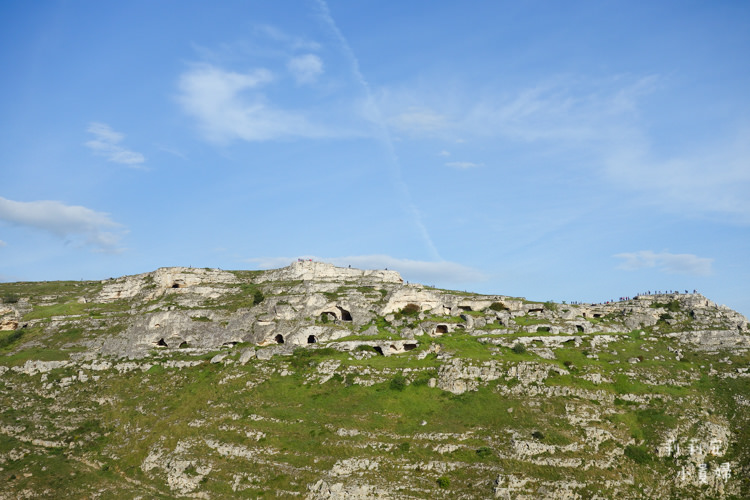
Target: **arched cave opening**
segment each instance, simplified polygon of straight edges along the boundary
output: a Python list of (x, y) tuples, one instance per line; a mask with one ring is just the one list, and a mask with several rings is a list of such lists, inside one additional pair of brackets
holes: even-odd
[(417, 346), (417, 344), (409, 343), (405, 344), (403, 346), (404, 351), (410, 351), (416, 348)]
[(307, 339), (307, 343), (310, 344), (312, 344), (317, 343), (317, 339), (315, 335), (309, 335)]
[(435, 333), (440, 334), (446, 334), (448, 333), (448, 329), (447, 325), (441, 324), (439, 325), (437, 325), (436, 328)]
[(165, 342), (164, 338), (161, 338), (156, 344), (157, 347), (168, 347), (167, 343)]
[(382, 348), (379, 346), (374, 346), (373, 349), (380, 355), (384, 355)]
[(279, 334), (277, 334), (274, 339), (277, 344), (284, 344), (284, 339), (283, 335)]
[(460, 309), (463, 311), (468, 312), (472, 311), (472, 310), (471, 306), (459, 306), (459, 310)]
[(349, 311), (339, 306), (337, 306), (341, 313), (341, 320), (344, 321), (353, 321), (351, 314)]
[(584, 332), (584, 327), (581, 325), (576, 325), (577, 332), (581, 333)]

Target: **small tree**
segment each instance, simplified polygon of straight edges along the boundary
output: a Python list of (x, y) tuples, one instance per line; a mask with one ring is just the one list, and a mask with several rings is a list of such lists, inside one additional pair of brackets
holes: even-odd
[(527, 350), (526, 346), (518, 341), (512, 348), (513, 352), (517, 354), (524, 354)]

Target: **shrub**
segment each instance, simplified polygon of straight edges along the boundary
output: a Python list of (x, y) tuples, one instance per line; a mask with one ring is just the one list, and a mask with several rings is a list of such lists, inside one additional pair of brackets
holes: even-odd
[(493, 454), (492, 449), (486, 446), (482, 446), (475, 451), (478, 457), (482, 458), (486, 458), (492, 455)]
[(13, 331), (7, 335), (0, 337), (0, 348), (6, 347), (12, 344), (21, 338), (25, 332), (21, 329)]
[(638, 446), (628, 445), (624, 451), (625, 456), (626, 456), (635, 462), (639, 464), (645, 464), (651, 462), (651, 456), (647, 450), (645, 446)]
[(410, 447), (410, 443), (408, 442), (403, 442), (398, 445), (398, 450), (403, 453), (407, 453), (409, 451)]
[(512, 347), (512, 351), (517, 354), (521, 354), (526, 353), (527, 349), (525, 345), (519, 342)]
[(401, 311), (402, 315), (407, 316), (414, 316), (418, 315), (421, 311), (421, 309), (419, 305), (413, 303), (409, 303)]
[(403, 391), (407, 385), (407, 380), (404, 376), (399, 374), (394, 376), (391, 380), (389, 384), (390, 389), (399, 391)]
[(507, 306), (499, 302), (493, 302), (490, 306), (489, 308), (494, 311), (498, 312), (508, 310)]
[(668, 303), (664, 303), (656, 302), (652, 303), (650, 307), (653, 308), (663, 308), (671, 312), (677, 312), (681, 310), (681, 306), (678, 300), (673, 300)]
[(253, 301), (254, 305), (260, 304), (265, 298), (263, 293), (259, 290), (255, 290), (253, 294)]
[(539, 440), (543, 440), (545, 436), (541, 431), (540, 431), (537, 430), (532, 433), (532, 437), (535, 439)]
[(441, 477), (437, 479), (437, 485), (441, 488), (447, 489), (450, 485), (450, 479), (444, 476), (441, 476)]
[(2, 302), (8, 304), (16, 303), (19, 301), (19, 297), (15, 294), (10, 293), (6, 293), (2, 298)]

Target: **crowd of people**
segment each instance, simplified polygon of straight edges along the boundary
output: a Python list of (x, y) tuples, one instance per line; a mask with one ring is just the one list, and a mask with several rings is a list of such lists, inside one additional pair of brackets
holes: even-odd
[[(587, 303), (576, 301), (572, 301), (568, 304), (573, 305), (586, 305), (591, 306), (598, 305), (613, 304), (619, 302), (625, 302), (631, 300), (640, 296), (647, 296), (669, 294), (690, 294), (689, 290), (685, 289), (684, 292), (677, 290), (654, 291), (648, 290), (648, 291), (636, 294), (634, 297), (626, 296), (621, 296), (617, 301), (613, 300), (615, 299), (604, 302), (598, 303)], [(698, 291), (694, 289), (692, 293), (697, 295)]]

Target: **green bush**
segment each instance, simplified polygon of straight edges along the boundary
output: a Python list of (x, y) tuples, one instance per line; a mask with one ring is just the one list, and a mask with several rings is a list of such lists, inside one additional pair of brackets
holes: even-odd
[(507, 306), (499, 302), (493, 302), (490, 306), (489, 308), (494, 311), (498, 312), (508, 310)]
[(390, 389), (399, 391), (403, 391), (407, 385), (407, 380), (404, 376), (399, 374), (394, 376), (391, 380), (389, 384)]
[(16, 303), (19, 301), (19, 297), (16, 294), (8, 293), (4, 295), (3, 294), (2, 301), (3, 303), (8, 304)]
[(651, 462), (652, 459), (650, 454), (647, 450), (645, 446), (640, 446), (628, 445), (624, 451), (625, 456), (626, 456), (635, 462), (639, 464), (645, 464)]
[(517, 354), (524, 354), (527, 350), (526, 346), (523, 344), (519, 342), (520, 343), (516, 343), (512, 348), (512, 351)]
[(540, 431), (537, 430), (533, 432), (532, 435), (533, 438), (541, 441), (542, 440), (545, 438), (545, 435)]
[(475, 451), (478, 457), (482, 458), (486, 458), (492, 455), (493, 455), (492, 449), (486, 446), (482, 446)]
[(437, 485), (441, 488), (442, 488), (446, 489), (450, 487), (450, 479), (444, 476), (443, 476), (437, 479)]
[(655, 302), (651, 304), (650, 308), (663, 308), (671, 312), (676, 312), (680, 311), (681, 307), (679, 301), (675, 300), (665, 303)]
[(263, 293), (259, 290), (255, 290), (253, 294), (253, 301), (254, 305), (257, 305), (261, 303), (265, 298)]
[(12, 331), (8, 334), (0, 337), (0, 348), (6, 347), (12, 344), (21, 338), (25, 332), (22, 329)]

